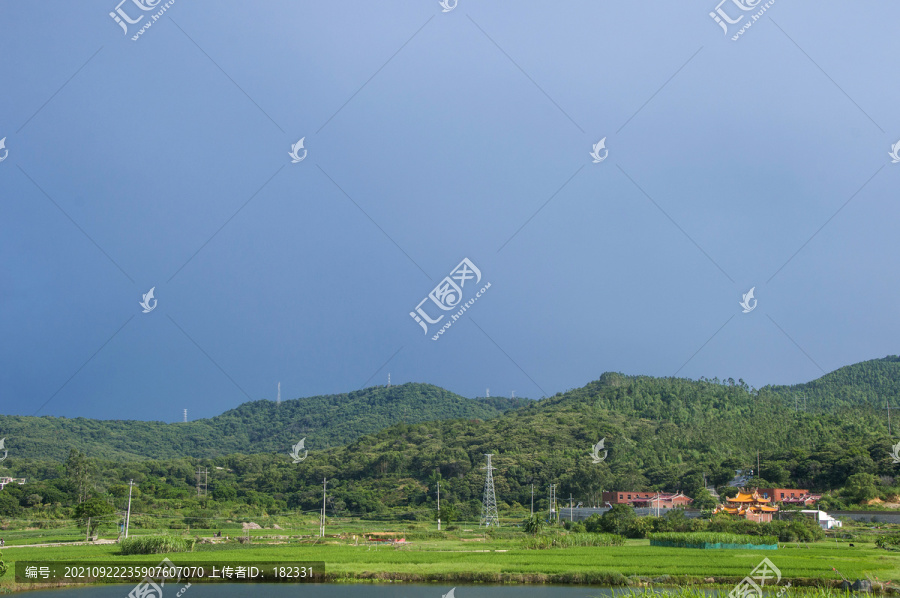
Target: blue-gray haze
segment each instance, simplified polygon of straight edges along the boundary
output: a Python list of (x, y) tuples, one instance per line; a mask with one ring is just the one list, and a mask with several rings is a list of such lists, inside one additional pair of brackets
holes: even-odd
[[(466, 396), (543, 396), (583, 385), (606, 371), (663, 376), (742, 378), (754, 386), (807, 381), (846, 364), (897, 353), (897, 273), (900, 166), (888, 154), (900, 138), (900, 53), (897, 49), (898, 2), (772, 2), (728, 0), (717, 8), (732, 21), (727, 32), (711, 17), (718, 0), (660, 1), (480, 2), (473, 0), (400, 2), (224, 1), (93, 0), (82, 2), (3, 2), (0, 13), (0, 205), (0, 413), (176, 420), (211, 416), (251, 399), (274, 398), (279, 380), (285, 399), (405, 381), (431, 382)], [(466, 257), (481, 271), (481, 282), (468, 281), (457, 309), (443, 312), (428, 295)], [(432, 335), (488, 282), (490, 286), (435, 342)], [(422, 328), (410, 315), (424, 298), (423, 311), (441, 322)], [(153, 286), (156, 309), (144, 314), (139, 302)], [(756, 309), (744, 314), (739, 302), (753, 286)], [(604, 137), (603, 162), (589, 154)]]

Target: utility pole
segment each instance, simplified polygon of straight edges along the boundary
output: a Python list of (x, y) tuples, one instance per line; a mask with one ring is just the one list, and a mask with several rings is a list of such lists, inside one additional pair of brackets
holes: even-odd
[(324, 538), (325, 532), (325, 508), (326, 492), (327, 478), (323, 478), (323, 503), (321, 516), (320, 533), (320, 537)]
[(759, 450), (757, 450), (757, 465), (756, 476), (759, 480), (761, 474), (760, 473), (760, 463)]
[(532, 482), (531, 487), (531, 516), (535, 515), (534, 514), (534, 485)]
[(886, 399), (887, 410), (888, 420), (889, 436), (891, 436), (892, 435), (891, 428), (890, 404), (889, 399)]
[(437, 520), (438, 526), (438, 531), (442, 530), (441, 529), (440, 508), (440, 485), (438, 481), (437, 484), (437, 504), (438, 516)]
[[(208, 471), (207, 467), (202, 470), (198, 468), (197, 475), (197, 495), (199, 499), (202, 496), (206, 496), (207, 492), (208, 482)], [(203, 477), (203, 482), (201, 482), (201, 473)]]
[[(552, 523), (554, 514), (556, 511), (556, 484), (550, 484), (550, 519)], [(557, 521), (559, 520), (558, 513), (557, 514)]]
[(571, 492), (570, 495), (570, 524), (573, 520), (573, 498)]
[(133, 479), (129, 483), (129, 494), (128, 503), (125, 521), (124, 537), (127, 539), (128, 537), (130, 518), (131, 502), (132, 497)]

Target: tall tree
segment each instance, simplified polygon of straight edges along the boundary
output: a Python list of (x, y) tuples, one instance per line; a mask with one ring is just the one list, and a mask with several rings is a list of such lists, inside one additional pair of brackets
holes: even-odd
[(76, 494), (76, 500), (80, 504), (87, 500), (90, 487), (92, 469), (92, 465), (85, 455), (76, 449), (71, 448), (65, 464), (66, 477), (74, 489)]

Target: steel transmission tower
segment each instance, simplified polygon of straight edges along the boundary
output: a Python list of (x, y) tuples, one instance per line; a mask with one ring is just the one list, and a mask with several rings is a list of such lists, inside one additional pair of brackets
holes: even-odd
[(487, 464), (484, 468), (486, 471), (486, 477), (483, 500), (481, 523), (486, 527), (494, 526), (499, 527), (499, 518), (496, 501), (493, 477), (492, 471), (495, 469), (491, 463), (492, 454), (486, 454), (487, 460)]

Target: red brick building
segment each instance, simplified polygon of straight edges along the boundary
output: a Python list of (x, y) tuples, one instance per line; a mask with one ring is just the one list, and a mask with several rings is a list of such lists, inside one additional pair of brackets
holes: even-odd
[(763, 488), (759, 488), (758, 492), (761, 497), (770, 499), (774, 503), (810, 505), (820, 499), (822, 495), (812, 494), (806, 489)]
[(621, 504), (627, 504), (636, 507), (646, 507), (664, 509), (670, 509), (680, 507), (687, 508), (693, 500), (681, 493), (675, 494), (670, 493), (642, 492), (610, 491), (602, 493), (602, 500), (604, 504), (609, 503), (610, 505)]

